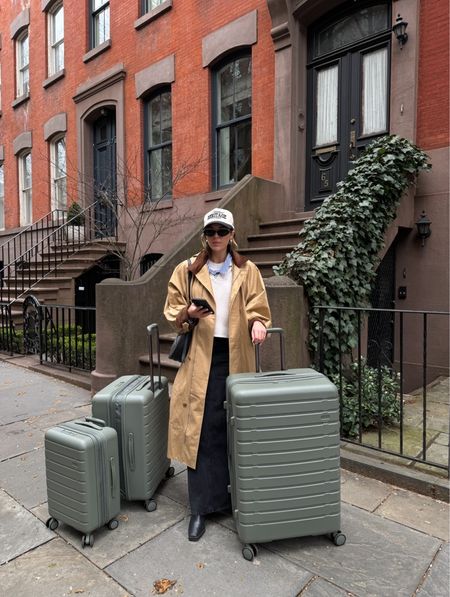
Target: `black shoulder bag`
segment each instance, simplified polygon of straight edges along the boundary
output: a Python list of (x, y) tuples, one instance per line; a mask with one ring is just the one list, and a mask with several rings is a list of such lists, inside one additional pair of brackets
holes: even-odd
[[(191, 329), (187, 332), (179, 333), (173, 342), (170, 350), (168, 355), (170, 359), (182, 363), (184, 362), (188, 353), (191, 342), (192, 341), (193, 329)], [(188, 306), (191, 302), (191, 288), (192, 272), (188, 269)], [(188, 267), (189, 267), (191, 261), (188, 261)]]

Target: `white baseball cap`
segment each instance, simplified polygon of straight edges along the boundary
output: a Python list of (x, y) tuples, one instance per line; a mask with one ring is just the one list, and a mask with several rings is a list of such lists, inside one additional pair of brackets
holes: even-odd
[(207, 213), (204, 217), (204, 227), (214, 223), (219, 223), (231, 229), (234, 229), (234, 222), (233, 215), (229, 210), (219, 208), (215, 208)]

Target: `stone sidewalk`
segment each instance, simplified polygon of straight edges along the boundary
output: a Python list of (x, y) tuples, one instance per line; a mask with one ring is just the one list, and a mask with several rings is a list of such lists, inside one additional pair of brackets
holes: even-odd
[(97, 530), (94, 548), (81, 549), (81, 534), (61, 524), (55, 533), (44, 527), (47, 516), (43, 445), (44, 431), (57, 423), (85, 416), (90, 413), (90, 395), (88, 391), (8, 363), (0, 362), (0, 594), (15, 597), (90, 595), (98, 597), (152, 596), (154, 581), (165, 578), (177, 581), (165, 595), (234, 597), (240, 595), (251, 597), (336, 597), (348, 595), (389, 597), (396, 596), (445, 597), (449, 595), (449, 504), (342, 470), (342, 530), (348, 536), (345, 546), (337, 547), (324, 537), (279, 541), (260, 546), (258, 557), (251, 563), (242, 558), (241, 547), (231, 517), (215, 516), (209, 519), (206, 533), (198, 543), (187, 542), (188, 507), (185, 467), (175, 463), (176, 475), (161, 485), (157, 498), (158, 510), (149, 513), (138, 503), (122, 503), (119, 526), (115, 531)]

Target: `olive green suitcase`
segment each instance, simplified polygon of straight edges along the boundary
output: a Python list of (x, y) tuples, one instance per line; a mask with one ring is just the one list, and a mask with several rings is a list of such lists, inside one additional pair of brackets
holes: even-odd
[[(282, 329), (274, 328), (267, 331), (280, 333), (282, 370), (268, 373), (249, 373), (230, 375), (227, 380), (228, 446), (231, 496), (234, 520), (240, 540), (245, 544), (242, 551), (244, 558), (252, 560), (257, 552), (256, 543), (303, 536), (328, 534), (338, 546), (345, 542), (345, 536), (340, 531), (340, 472), (339, 403), (337, 389), (325, 376), (312, 369), (284, 369), (284, 338)], [(259, 370), (259, 350), (257, 350), (257, 370)]]
[(45, 434), (45, 460), (49, 518), (46, 525), (54, 531), (61, 521), (82, 532), (82, 547), (94, 544), (93, 531), (106, 524), (110, 530), (117, 528), (118, 522), (115, 518), (120, 510), (119, 461), (117, 435), (114, 429), (106, 427), (104, 421), (88, 417), (86, 419), (62, 424), (47, 430)]
[[(122, 376), (98, 392), (92, 399), (92, 411), (94, 416), (103, 420), (117, 431), (119, 447), (120, 481), (122, 497), (127, 500), (142, 500), (146, 509), (153, 512), (157, 506), (153, 496), (162, 479), (173, 475), (174, 471), (167, 456), (169, 405), (168, 380), (161, 376), (159, 339), (157, 324), (152, 324), (148, 327), (149, 345), (150, 376), (134, 375)], [(153, 376), (153, 349), (152, 338), (153, 334), (157, 337), (158, 378)]]

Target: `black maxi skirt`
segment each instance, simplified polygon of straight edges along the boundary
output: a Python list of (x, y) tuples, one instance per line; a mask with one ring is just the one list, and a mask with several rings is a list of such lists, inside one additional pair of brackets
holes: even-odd
[(224, 511), (229, 511), (231, 507), (231, 500), (228, 492), (229, 478), (227, 447), (227, 424), (224, 403), (226, 396), (226, 379), (229, 373), (229, 347), (228, 338), (218, 338), (214, 338), (212, 359), (205, 401), (205, 406), (196, 465), (196, 469), (188, 468), (188, 486), (191, 514), (199, 514), (204, 515), (215, 512)]

